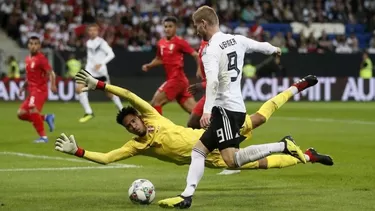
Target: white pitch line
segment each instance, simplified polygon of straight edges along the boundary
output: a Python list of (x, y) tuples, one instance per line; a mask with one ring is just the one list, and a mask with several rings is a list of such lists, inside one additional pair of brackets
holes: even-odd
[[(54, 160), (59, 160), (72, 162), (83, 163), (89, 163), (93, 164), (93, 162), (85, 160), (82, 159), (82, 160), (71, 158), (55, 157), (53, 156), (37, 155), (25, 153), (16, 152), (12, 152), (2, 151), (4, 152), (0, 152), (0, 155), (11, 155), (15, 156), (24, 157), (35, 159), (39, 159)], [(119, 164), (113, 163), (109, 165), (112, 166), (128, 166), (128, 168), (136, 168), (141, 166), (125, 164)]]
[(335, 119), (325, 118), (311, 118), (293, 117), (270, 117), (273, 119), (289, 120), (294, 121), (302, 121), (319, 122), (336, 123), (351, 124), (370, 125), (375, 125), (375, 122), (370, 121), (356, 120)]
[(129, 165), (117, 165), (115, 166), (95, 166), (77, 167), (69, 167), (51, 168), (20, 168), (0, 169), (0, 172), (13, 172), (32, 171), (57, 171), (76, 170), (86, 170), (105, 169), (114, 169), (129, 168), (133, 168), (133, 166)]

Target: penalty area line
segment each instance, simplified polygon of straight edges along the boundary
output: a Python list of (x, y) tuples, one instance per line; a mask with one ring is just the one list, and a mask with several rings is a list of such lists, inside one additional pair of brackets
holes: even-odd
[[(16, 152), (12, 152), (2, 151), (1, 153), (0, 151), (0, 155), (8, 155), (22, 157), (34, 159), (56, 160), (66, 161), (80, 163), (89, 163), (93, 164), (94, 162), (89, 161), (81, 159), (68, 158), (51, 156), (41, 155), (30, 154), (26, 153)], [(129, 168), (137, 168), (141, 167), (141, 166), (126, 164), (119, 164), (113, 163), (106, 166), (119, 166), (123, 167), (126, 166)]]
[(114, 169), (131, 168), (135, 168), (129, 165), (117, 165), (115, 166), (94, 166), (76, 167), (68, 167), (50, 168), (20, 168), (0, 169), (0, 172), (14, 172), (33, 171), (60, 171), (79, 170), (86, 170), (105, 169)]

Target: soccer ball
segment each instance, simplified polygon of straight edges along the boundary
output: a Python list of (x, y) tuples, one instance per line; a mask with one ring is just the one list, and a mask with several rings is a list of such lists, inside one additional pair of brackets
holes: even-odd
[(133, 182), (129, 188), (128, 192), (129, 198), (133, 203), (138, 204), (146, 205), (151, 204), (155, 197), (155, 190), (154, 186), (149, 180), (145, 179), (138, 179)]

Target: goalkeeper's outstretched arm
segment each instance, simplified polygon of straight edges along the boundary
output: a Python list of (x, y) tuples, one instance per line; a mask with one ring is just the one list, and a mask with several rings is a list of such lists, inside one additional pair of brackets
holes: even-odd
[(84, 150), (83, 156), (82, 157), (88, 160), (101, 164), (107, 164), (111, 163), (128, 158), (134, 156), (134, 155), (129, 148), (124, 145), (123, 147), (110, 151), (106, 153), (96, 152)]
[(134, 156), (138, 154), (138, 150), (135, 146), (135, 140), (130, 140), (120, 148), (104, 153), (98, 152), (88, 151), (78, 146), (73, 135), (69, 135), (69, 139), (63, 132), (60, 137), (56, 139), (55, 146), (55, 150), (69, 154), (75, 155), (75, 156), (84, 158), (91, 161), (102, 164), (107, 164), (128, 158)]
[(105, 91), (113, 94), (125, 99), (136, 109), (143, 115), (159, 115), (159, 113), (147, 102), (135, 94), (128, 90), (114, 85), (108, 84), (106, 84), (104, 88)]

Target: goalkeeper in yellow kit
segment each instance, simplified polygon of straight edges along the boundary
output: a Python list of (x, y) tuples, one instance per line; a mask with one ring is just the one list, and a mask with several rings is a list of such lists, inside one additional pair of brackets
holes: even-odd
[[(56, 140), (55, 145), (56, 150), (81, 157), (102, 164), (107, 164), (134, 156), (140, 154), (157, 158), (157, 159), (181, 165), (186, 165), (190, 163), (191, 159), (191, 150), (204, 131), (202, 128), (197, 130), (177, 125), (168, 119), (162, 116), (147, 102), (128, 90), (99, 81), (82, 69), (76, 76), (76, 82), (87, 86), (81, 91), (93, 90), (97, 89), (105, 91), (126, 99), (133, 107), (127, 107), (122, 109), (117, 116), (117, 123), (123, 126), (131, 133), (137, 135), (127, 142), (121, 147), (106, 153), (88, 151), (78, 147), (73, 135), (67, 137), (64, 133)], [(258, 161), (251, 162), (241, 167), (241, 169), (278, 168), (295, 165), (300, 162), (300, 159), (289, 155), (288, 149), (284, 149), (285, 154), (271, 155)], [(208, 155), (206, 159), (206, 166), (214, 168), (228, 168), (220, 154), (216, 149)], [(332, 160), (329, 156), (318, 154), (314, 149), (309, 149), (304, 155), (307, 160), (313, 162), (318, 162), (327, 165), (333, 165)], [(250, 116), (247, 115), (245, 123), (240, 134), (250, 139), (252, 127)], [(281, 141), (285, 142), (290, 147), (298, 148), (290, 136), (286, 136)]]

